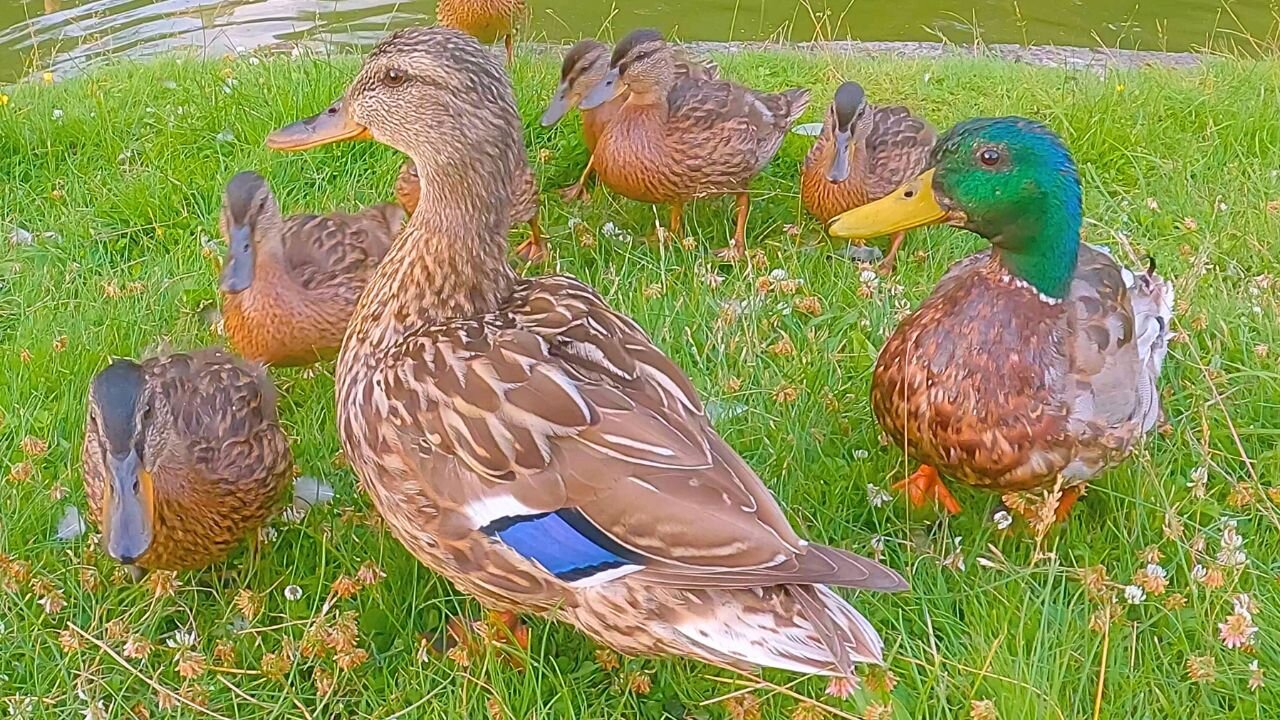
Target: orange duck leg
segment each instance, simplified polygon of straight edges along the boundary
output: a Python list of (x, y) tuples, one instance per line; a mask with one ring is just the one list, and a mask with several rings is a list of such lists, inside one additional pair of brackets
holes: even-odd
[(893, 485), (894, 490), (905, 490), (911, 505), (917, 508), (923, 507), (931, 501), (938, 502), (949, 514), (959, 514), (962, 509), (960, 505), (944, 484), (935, 468), (923, 464), (917, 471), (904, 480)]

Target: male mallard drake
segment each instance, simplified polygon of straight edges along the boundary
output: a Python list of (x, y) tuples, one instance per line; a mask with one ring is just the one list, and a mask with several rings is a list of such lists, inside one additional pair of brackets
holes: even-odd
[[(535, 177), (528, 163), (524, 162), (521, 166), (516, 183), (516, 194), (512, 207), (512, 223), (529, 223), (530, 237), (516, 248), (517, 255), (526, 262), (535, 263), (543, 262), (550, 257), (545, 238), (541, 233), (538, 219), (540, 199)], [(412, 214), (417, 208), (420, 195), (420, 179), (417, 169), (412, 160), (405, 160), (395, 184), (397, 200), (407, 213)]]
[[(933, 127), (902, 106), (880, 107), (869, 104), (861, 86), (853, 82), (845, 82), (837, 90), (817, 141), (806, 157), (801, 178), (801, 196), (805, 209), (824, 223), (843, 212), (883, 197), (920, 173), (926, 165), (937, 135)], [(906, 232), (893, 233), (890, 249), (883, 261), (883, 268), (890, 271)]]
[(1004, 491), (1060, 486), (1059, 519), (1063, 518), (1087, 481), (1124, 457), (1156, 423), (1161, 411), (1156, 384), (1167, 348), (1173, 301), (1173, 287), (1151, 271), (1138, 275), (1118, 265), (1106, 251), (1081, 242), (1081, 188), (1074, 159), (1060, 139), (1042, 124), (1020, 118), (974, 119), (958, 124), (940, 139), (926, 171), (885, 198), (836, 217), (829, 229), (837, 237), (865, 238), (937, 223), (956, 225), (987, 238), (993, 247), (953, 265), (924, 303), (901, 323), (880, 353), (873, 372), (872, 403), (876, 418), (893, 441), (924, 466), (904, 483), (917, 506), (933, 495), (952, 513), (961, 509), (938, 478), (941, 473), (975, 486)]
[[(539, 123), (545, 128), (556, 123), (568, 112), (579, 105), (587, 93), (604, 79), (610, 67), (610, 51), (606, 45), (594, 39), (584, 39), (572, 46), (566, 54), (562, 64), (560, 82)], [(598, 138), (625, 101), (628, 94), (625, 90), (595, 108), (581, 111), (583, 135), (588, 151), (594, 153)], [(685, 54), (677, 54), (673, 61), (674, 76), (677, 83), (686, 78), (698, 80), (714, 80), (718, 78), (718, 68), (713, 62), (694, 58)], [(578, 182), (560, 193), (566, 201), (584, 199), (587, 194), (585, 183), (592, 171), (593, 155)]]
[(599, 138), (593, 154), (593, 166), (604, 185), (624, 196), (639, 201), (671, 204), (671, 233), (680, 234), (683, 204), (694, 198), (722, 194), (737, 195), (737, 226), (730, 246), (718, 254), (727, 258), (745, 258), (745, 231), (749, 204), (748, 185), (778, 151), (788, 128), (808, 106), (809, 91), (797, 88), (775, 94), (759, 92), (730, 82), (675, 78), (673, 50), (655, 30), (634, 30), (615, 47), (607, 76), (580, 101), (581, 109), (593, 110), (625, 90), (630, 93)]
[(404, 222), (404, 213), (392, 204), (377, 205), (353, 214), (335, 213), (321, 216), (306, 214), (283, 217), (269, 186), (259, 174), (246, 171), (233, 176), (225, 189), (220, 226), (229, 246), (220, 281), (224, 330), (230, 345), (246, 359), (272, 365), (303, 365), (336, 354), (359, 295)]
[(275, 392), (266, 373), (217, 348), (150, 358), (142, 361), (117, 360), (99, 373), (91, 383), (82, 458), (85, 487), (93, 518), (101, 529), (104, 547), (111, 557), (135, 569), (192, 570), (222, 559), (239, 541), (251, 535), (282, 507), (293, 466), (289, 445), (277, 419)]
[[(394, 535), (421, 561), (494, 610), (539, 613), (568, 622), (624, 654), (679, 654), (731, 667), (769, 666), (848, 676), (856, 661), (880, 662), (883, 645), (873, 628), (830, 585), (897, 591), (906, 587), (900, 575), (874, 561), (798, 538), (762, 481), (715, 432), (691, 383), (633, 321), (611, 309), (595, 291), (569, 276), (518, 278), (504, 259), (514, 169), (521, 160), (521, 125), (506, 72), (472, 38), (446, 28), (397, 31), (371, 50), (341, 105), (345, 110), (304, 146), (367, 135), (411, 155), (423, 178), (420, 203), (434, 211), (415, 213), (361, 298), (336, 371), (340, 436), (347, 456)], [(296, 148), (287, 135), (267, 140), (276, 149)], [(491, 151), (474, 154), (477, 141)]]
[(526, 11), (526, 0), (437, 0), (437, 24), (471, 34), (484, 43), (493, 43), (500, 37), (504, 40), (507, 65), (512, 64), (514, 57), (514, 39), (515, 27)]

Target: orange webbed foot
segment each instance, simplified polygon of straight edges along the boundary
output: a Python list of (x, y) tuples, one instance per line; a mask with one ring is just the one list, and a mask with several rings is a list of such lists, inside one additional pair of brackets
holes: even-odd
[(923, 507), (931, 501), (938, 502), (949, 514), (958, 514), (963, 509), (949, 491), (934, 468), (923, 464), (917, 471), (904, 480), (893, 485), (893, 490), (905, 490), (911, 505), (916, 508)]
[(549, 252), (544, 242), (540, 238), (532, 237), (519, 245), (516, 249), (517, 256), (522, 260), (530, 264), (539, 264), (547, 261), (550, 256)]

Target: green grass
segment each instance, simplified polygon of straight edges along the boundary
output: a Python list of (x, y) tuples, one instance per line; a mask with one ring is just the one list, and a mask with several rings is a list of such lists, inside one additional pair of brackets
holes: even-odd
[[(709, 398), (731, 409), (717, 426), (777, 493), (802, 535), (867, 553), (882, 538), (885, 561), (910, 578), (912, 590), (896, 596), (851, 596), (885, 636), (895, 689), (824, 703), (852, 717), (873, 703), (892, 703), (894, 718), (968, 718), (972, 701), (990, 699), (1004, 718), (1091, 718), (1101, 665), (1107, 661), (1101, 718), (1269, 718), (1280, 705), (1280, 510), (1265, 492), (1280, 485), (1280, 323), (1280, 214), (1266, 205), (1280, 198), (1280, 64), (1219, 61), (1193, 73), (1148, 69), (1106, 77), (974, 60), (855, 60), (743, 55), (719, 58), (727, 75), (760, 87), (813, 86), (817, 120), (839, 77), (858, 77), (874, 100), (908, 102), (943, 128), (967, 116), (1017, 113), (1043, 119), (1065, 136), (1082, 167), (1089, 237), (1134, 263), (1149, 252), (1177, 285), (1179, 332), (1162, 378), (1170, 432), (1152, 438), (1130, 461), (1098, 482), (1067, 524), (1045, 538), (1042, 558), (1025, 528), (1002, 533), (989, 520), (996, 496), (960, 489), (965, 515), (949, 519), (868, 502), (868, 484), (885, 487), (909, 469), (901, 455), (882, 445), (866, 399), (873, 356), (898, 317), (925, 296), (949, 263), (982, 247), (978, 238), (945, 227), (911, 236), (894, 279), (874, 284), (841, 259), (800, 209), (795, 178), (809, 140), (793, 135), (756, 185), (748, 242), (768, 258), (764, 269), (718, 267), (710, 255), (731, 233), (731, 203), (721, 198), (695, 203), (687, 217), (693, 249), (610, 238), (604, 224), (639, 238), (666, 212), (596, 191), (589, 206), (565, 207), (548, 191), (544, 215), (559, 269), (587, 280), (649, 331)], [(33, 570), (0, 593), (0, 699), (37, 717), (78, 717), (100, 701), (111, 718), (138, 704), (157, 712), (157, 686), (205, 698), (211, 711), (229, 717), (407, 717), (597, 718), (728, 717), (724, 703), (701, 704), (739, 688), (740, 677), (690, 661), (630, 661), (616, 671), (601, 667), (592, 643), (568, 627), (535, 621), (527, 670), (518, 673), (487, 654), (467, 665), (417, 657), (420, 636), (438, 631), (448, 615), (478, 608), (416, 562), (370, 519), (372, 509), (336, 456), (331, 369), (275, 372), (299, 468), (335, 484), (337, 500), (295, 524), (280, 523), (276, 540), (206, 572), (184, 574), (173, 596), (155, 598), (148, 586), (120, 582), (87, 537), (65, 545), (53, 539), (65, 503), (84, 504), (78, 462), (87, 381), (113, 355), (137, 356), (164, 339), (181, 348), (219, 342), (199, 310), (215, 299), (214, 264), (201, 250), (214, 237), (222, 184), (238, 169), (256, 168), (270, 179), (286, 211), (322, 210), (387, 200), (401, 156), (375, 144), (343, 145), (296, 155), (272, 155), (261, 144), (268, 129), (320, 109), (340, 93), (357, 66), (356, 59), (200, 62), (171, 58), (144, 65), (125, 64), (61, 83), (14, 86), (0, 112), (0, 229), (17, 225), (35, 234), (32, 246), (0, 248), (0, 550)], [(336, 579), (368, 561), (382, 567), (388, 578), (329, 609), (354, 612), (368, 661), (345, 672), (331, 658), (299, 658), (280, 681), (259, 674), (264, 656), (301, 639)], [(535, 125), (556, 68), (550, 59), (519, 63), (514, 75), (531, 156), (546, 191), (570, 184), (585, 161), (574, 118), (550, 130)], [(1088, 624), (1101, 605), (1088, 597), (1074, 570), (1102, 564), (1117, 587), (1128, 584), (1153, 546), (1169, 576), (1168, 593), (1122, 609), (1105, 637)], [(1244, 537), (1249, 564), (1213, 590), (1190, 578), (1194, 565), (1212, 561), (1231, 519)], [(1217, 632), (1240, 591), (1256, 600), (1255, 654), (1225, 648)], [(79, 627), (120, 655), (125, 642), (107, 631), (112, 622), (158, 646), (126, 666), (91, 643), (68, 653), (59, 641)], [(182, 627), (198, 632), (197, 650), (221, 668), (184, 682), (165, 640)], [(756, 690), (764, 717), (791, 717), (798, 700), (764, 686)], [(776, 268), (804, 281), (796, 292), (758, 293), (758, 279)], [(243, 588), (265, 597), (263, 614), (244, 622), (233, 600)], [(1186, 662), (1195, 655), (1214, 659), (1214, 682), (1191, 682)], [(805, 294), (821, 297), (820, 317), (787, 310)], [(809, 677), (791, 691), (821, 700), (824, 681)], [(1247, 688), (1253, 659), (1268, 673), (1264, 689)], [(647, 695), (627, 689), (632, 672), (652, 676)], [(230, 666), (211, 657), (220, 640), (235, 650)], [(28, 458), (27, 436), (48, 442), (47, 454)], [(49, 614), (38, 599), (65, 595), (66, 607)], [(1208, 477), (1202, 496), (1187, 486), (1198, 467)], [(768, 350), (785, 337), (796, 349), (788, 356)], [(1172, 592), (1186, 596), (1184, 609), (1162, 603)], [(768, 671), (771, 683), (791, 683), (795, 676)], [(303, 589), (300, 601), (283, 597), (290, 583)], [(318, 692), (328, 672), (336, 678), (329, 695)]]

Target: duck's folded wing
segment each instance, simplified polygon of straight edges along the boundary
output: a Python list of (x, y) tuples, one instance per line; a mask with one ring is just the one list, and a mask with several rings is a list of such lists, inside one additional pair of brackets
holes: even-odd
[[(420, 452), (448, 456), (455, 499), (475, 529), (483, 531), (567, 582), (594, 582), (623, 573), (644, 572), (653, 582), (689, 586), (746, 586), (801, 582), (897, 587), (902, 580), (874, 562), (840, 551), (806, 545), (793, 531), (769, 490), (709, 425), (686, 377), (628, 320), (610, 312), (590, 292), (529, 298), (521, 321), (501, 327), (479, 324), (422, 334), (403, 345), (398, 372), (386, 391), (403, 412), (402, 433), (420, 432)], [(442, 468), (438, 455), (430, 464)]]
[(865, 181), (871, 197), (876, 198), (892, 193), (901, 184), (915, 177), (924, 168), (936, 139), (936, 132), (926, 121), (915, 116), (904, 106), (873, 108), (873, 122), (866, 139), (867, 167), (872, 169)]

